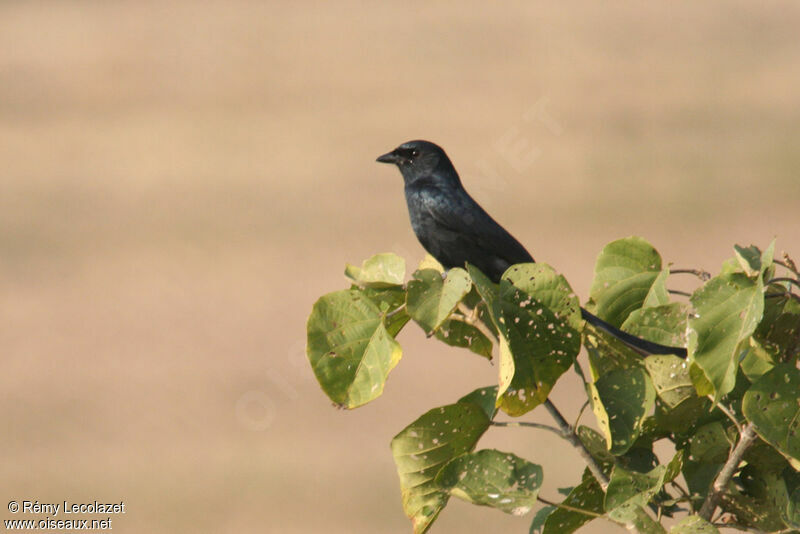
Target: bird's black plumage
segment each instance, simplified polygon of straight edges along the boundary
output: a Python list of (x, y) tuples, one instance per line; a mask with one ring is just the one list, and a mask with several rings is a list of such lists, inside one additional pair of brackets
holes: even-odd
[[(443, 149), (432, 142), (417, 140), (404, 143), (392, 151), (377, 158), (378, 162), (395, 164), (403, 176), (406, 200), (413, 230), (424, 248), (446, 268), (464, 267), (466, 263), (474, 265), (495, 282), (499, 282), (502, 275), (511, 265), (535, 261), (525, 248), (487, 213), (465, 190), (453, 165)], [(670, 347), (650, 342), (621, 331), (582, 308), (582, 316), (588, 322), (612, 334), (637, 350), (654, 354), (674, 354), (685, 356), (687, 350), (677, 347)]]

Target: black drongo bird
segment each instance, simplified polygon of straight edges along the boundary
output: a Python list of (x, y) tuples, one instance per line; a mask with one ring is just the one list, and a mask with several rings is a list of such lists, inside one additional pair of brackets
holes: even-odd
[[(476, 266), (496, 283), (511, 265), (535, 261), (524, 247), (489, 215), (465, 190), (455, 169), (445, 152), (437, 145), (427, 141), (417, 140), (404, 143), (392, 151), (377, 158), (378, 162), (394, 164), (398, 167), (404, 179), (406, 200), (413, 229), (422, 246), (447, 269), (464, 266), (468, 263)], [(622, 331), (581, 308), (583, 320), (611, 334), (638, 351), (653, 354), (673, 354), (685, 357), (687, 349), (662, 345), (642, 339)]]

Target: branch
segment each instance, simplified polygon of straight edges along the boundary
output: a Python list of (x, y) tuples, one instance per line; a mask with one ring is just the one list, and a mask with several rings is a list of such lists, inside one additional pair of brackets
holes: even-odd
[(476, 328), (489, 339), (493, 339), (496, 344), (500, 342), (496, 334), (489, 329), (479, 317), (479, 309), (480, 303), (470, 310), (463, 302), (458, 303), (458, 308), (464, 315), (464, 322)]
[(675, 270), (670, 269), (670, 274), (692, 274), (696, 276), (703, 281), (708, 281), (711, 277), (710, 273), (704, 270), (698, 269), (673, 269)]
[(398, 313), (406, 308), (406, 304), (404, 303), (397, 308), (385, 314), (385, 318), (389, 318)]
[(578, 428), (578, 425), (581, 418), (586, 409), (590, 404), (590, 400), (586, 400), (579, 411), (574, 424), (572, 425), (573, 429)]
[(800, 276), (800, 273), (792, 260), (784, 252), (784, 261), (776, 260), (772, 262), (782, 266), (796, 275)]
[[(741, 426), (735, 415), (731, 409), (721, 403), (717, 403), (717, 408), (733, 422), (737, 431), (741, 432)], [(709, 395), (708, 397), (713, 401), (713, 396)]]
[(552, 402), (546, 398), (544, 405), (559, 427), (561, 436), (569, 442), (577, 451), (584, 460), (587, 466), (603, 490), (606, 491), (609, 483), (608, 477), (606, 476), (597, 462), (591, 455), (564, 417)]
[(710, 521), (721, 495), (726, 491), (728, 485), (742, 460), (743, 455), (757, 437), (752, 423), (748, 423), (741, 432), (739, 441), (729, 455), (728, 459), (712, 484), (711, 490), (705, 500), (700, 510), (699, 514), (704, 520)]

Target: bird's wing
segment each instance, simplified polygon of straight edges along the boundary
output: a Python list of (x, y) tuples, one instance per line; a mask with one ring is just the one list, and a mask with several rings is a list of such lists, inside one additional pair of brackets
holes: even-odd
[(504, 259), (510, 264), (533, 262), (533, 258), (521, 244), (489, 215), (482, 207), (463, 190), (457, 195), (453, 195), (433, 187), (430, 194), (422, 195), (423, 207), (436, 222), (440, 226), (469, 240), (486, 253)]

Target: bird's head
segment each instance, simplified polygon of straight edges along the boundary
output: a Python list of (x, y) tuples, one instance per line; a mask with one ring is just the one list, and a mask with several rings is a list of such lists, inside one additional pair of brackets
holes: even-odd
[(448, 157), (442, 148), (435, 144), (424, 140), (415, 140), (404, 143), (393, 150), (378, 157), (377, 162), (393, 164), (397, 166), (403, 176), (405, 183), (409, 184), (421, 178), (458, 181), (458, 177)]

